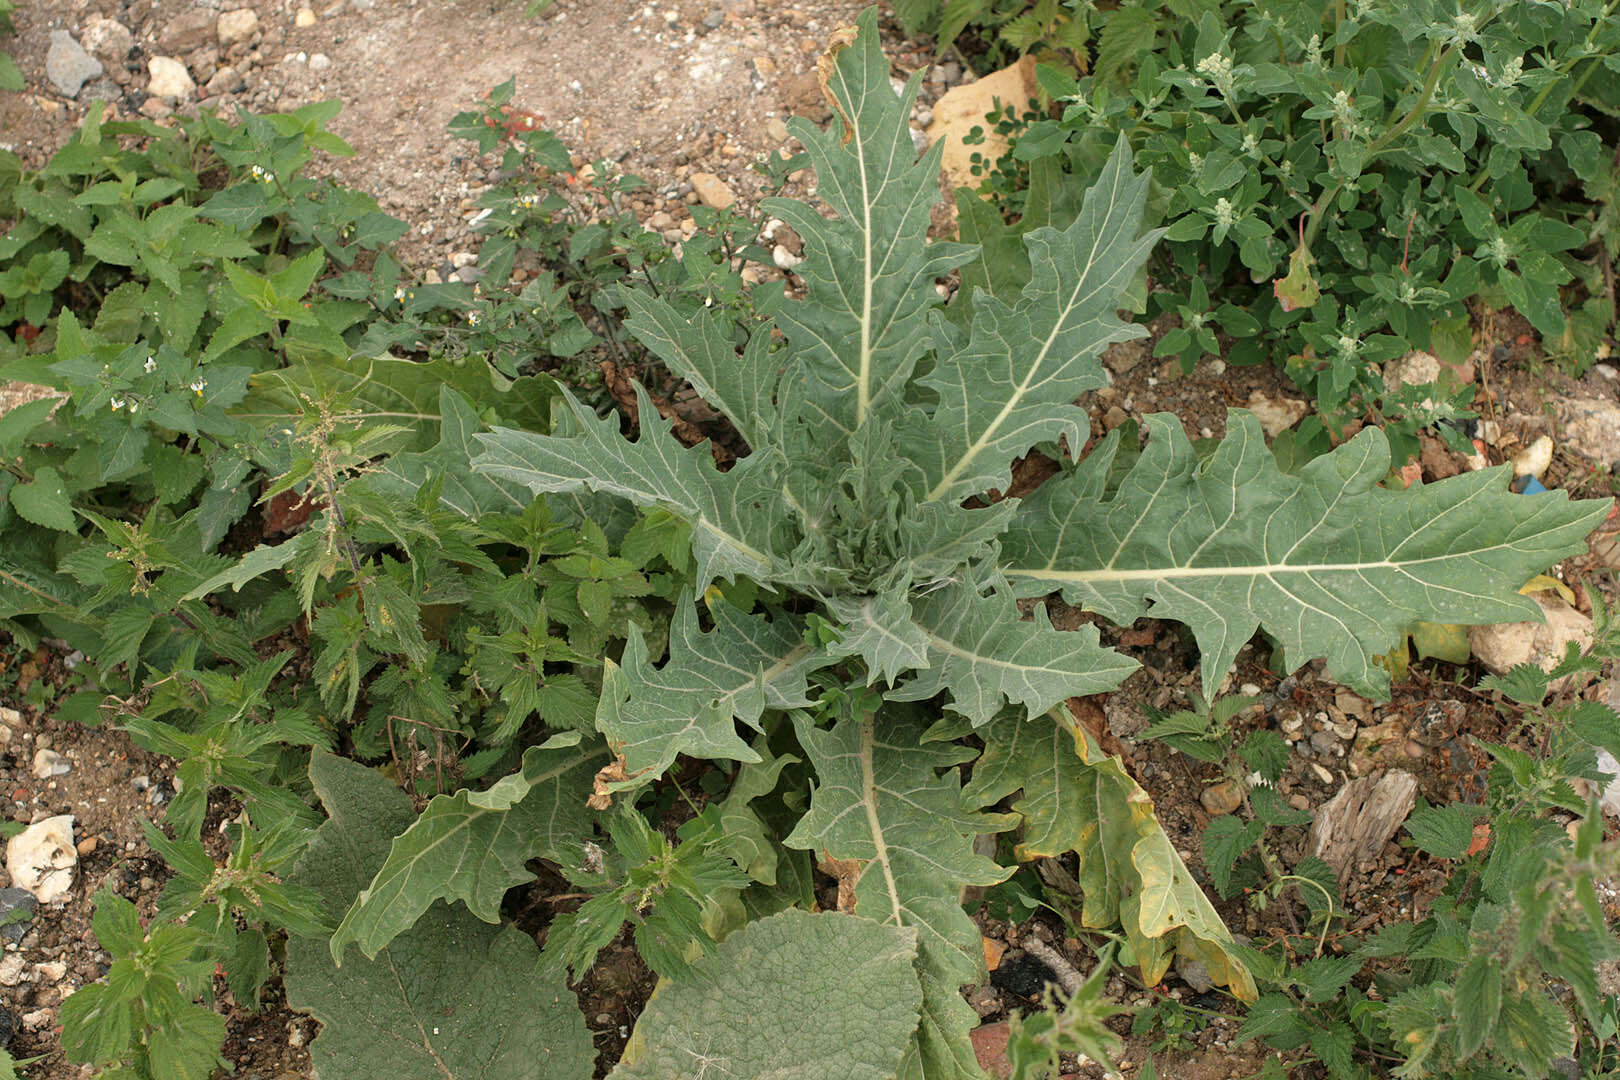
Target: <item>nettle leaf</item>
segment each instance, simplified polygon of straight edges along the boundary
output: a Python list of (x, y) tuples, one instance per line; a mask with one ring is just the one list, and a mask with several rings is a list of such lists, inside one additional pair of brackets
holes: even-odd
[(597, 740), (581, 745), (573, 732), (525, 751), (522, 768), (481, 792), (464, 790), (434, 798), (417, 818), (393, 838), (387, 857), (353, 902), (329, 943), (332, 959), (341, 964), (347, 946), (354, 942), (369, 959), (415, 924), (436, 900), (462, 900), (473, 914), (486, 923), (499, 923), (501, 902), (508, 889), (534, 878), (524, 865), (536, 856), (569, 866), (579, 863), (583, 841), (592, 834), (592, 813), (584, 803), (596, 771), (608, 762), (608, 754)]
[(922, 726), (907, 718), (844, 716), (829, 729), (819, 729), (805, 713), (794, 713), (794, 727), (817, 776), (809, 810), (784, 842), (786, 847), (812, 850), (840, 877), (840, 905), (889, 926), (916, 929), (923, 986), (923, 1018), (901, 1075), (979, 1077), (966, 1036), (979, 1019), (958, 993), (961, 984), (982, 981), (986, 974), (978, 931), (960, 903), (964, 886), (997, 884), (1011, 872), (972, 851), (977, 834), (1006, 830), (1017, 822), (1014, 815), (981, 813), (962, 795), (959, 765), (976, 757), (974, 750), (951, 743), (918, 744)]
[(612, 1080), (665, 1080), (676, 1077), (722, 1078), (822, 1076), (853, 1080), (885, 1080), (896, 1076), (908, 1037), (916, 1027), (922, 995), (914, 962), (917, 951), (917, 931), (842, 914), (790, 910), (753, 922), (729, 936), (712, 954), (696, 962), (686, 979), (664, 985), (649, 1002)]
[[(595, 1051), (574, 997), (559, 973), (542, 972), (533, 938), (515, 928), (486, 925), (460, 909), (436, 903), (413, 928), (398, 936), (372, 960), (353, 958), (339, 971), (325, 942), (296, 936), (289, 941), (286, 980), (289, 1005), (312, 1013), (323, 1026), (310, 1048), (315, 1072), (326, 1080), (430, 1076), (440, 1080), (524, 1080), (539, 1075), (560, 1080), (584, 1080), (592, 1075)], [(415, 818), (408, 798), (373, 769), (317, 751), (310, 761), (310, 780), (331, 818), (319, 830), (289, 879), (320, 892), (332, 911), (346, 907), (387, 858), (390, 844)]]
[(982, 731), (986, 746), (962, 799), (970, 807), (991, 806), (1022, 787), (1023, 795), (1012, 808), (1024, 817), (1023, 839), (1014, 852), (1020, 860), (1077, 852), (1080, 862), (1079, 882), (1085, 895), (1082, 917), (1084, 926), (1109, 929), (1122, 924), (1147, 983), (1157, 983), (1178, 952), (1204, 963), (1212, 979), (1246, 1001), (1255, 997), (1254, 980), (1239, 958), (1226, 950), (1233, 940), (1159, 824), (1148, 796), (1124, 771), (1117, 759), (1103, 757), (1077, 726), (1043, 715), (1028, 720), (1006, 713)]
[(1379, 486), (1391, 463), (1383, 432), (1370, 428), (1291, 475), (1279, 471), (1253, 415), (1236, 409), (1228, 416), (1228, 435), (1202, 463), (1175, 417), (1163, 413), (1149, 418), (1151, 438), (1117, 492), (1105, 499), (1107, 472), (1120, 443), (1113, 433), (1067, 475), (1049, 481), (1029, 499), (1006, 537), (1002, 570), (1022, 596), (1060, 590), (1067, 600), (1125, 625), (1144, 615), (1188, 623), (1200, 645), (1203, 686), (1218, 686), (1241, 647), (1261, 627), (1279, 641), (1290, 664), (1325, 655), (1333, 676), (1368, 696), (1387, 697), (1389, 674), (1376, 662), (1413, 622), (1486, 623), (1540, 619), (1535, 603), (1517, 592), (1516, 585), (1557, 560), (1584, 548), (1583, 539), (1608, 510), (1607, 502), (1571, 501), (1562, 493), (1526, 497), (1510, 492), (1504, 469), (1485, 470), (1395, 492)]

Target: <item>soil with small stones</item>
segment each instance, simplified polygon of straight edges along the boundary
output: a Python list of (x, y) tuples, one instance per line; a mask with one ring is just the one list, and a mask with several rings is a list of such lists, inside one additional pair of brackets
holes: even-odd
[[(689, 229), (694, 174), (713, 173), (750, 209), (762, 182), (749, 166), (759, 155), (796, 148), (782, 122), (793, 115), (827, 119), (812, 68), (832, 29), (853, 21), (865, 0), (558, 1), (539, 19), (523, 18), (521, 0), (310, 0), (205, 3), (69, 0), (20, 8), (17, 37), (1, 42), (29, 78), (28, 92), (0, 95), (0, 143), (37, 168), (68, 138), (90, 100), (105, 100), (109, 115), (163, 117), (207, 107), (276, 111), (331, 98), (345, 106), (331, 127), (357, 150), (353, 158), (321, 160), (314, 168), (373, 195), (412, 227), (398, 250), (414, 271), (449, 276), (452, 253), (478, 248), (469, 223), (477, 196), (498, 179), (498, 160), (444, 134), (446, 123), (508, 77), (517, 79), (514, 106), (540, 114), (583, 161), (605, 159), (649, 185), (628, 204), (672, 242)], [(19, 1029), (8, 1049), (16, 1056), (48, 1055), (30, 1075), (45, 1080), (83, 1076), (58, 1050), (56, 1010), (65, 995), (105, 974), (109, 959), (89, 931), (93, 895), (109, 887), (151, 915), (167, 871), (145, 843), (141, 822), (159, 820), (173, 789), (172, 763), (142, 751), (112, 726), (84, 727), (54, 718), (51, 702), (75, 680), (65, 648), (23, 649), (0, 633), (0, 703), (11, 737), (0, 749), (0, 795), (10, 821), (72, 813), (81, 857), (69, 897), (44, 908), (5, 952), (24, 959), (16, 985), (0, 986), (0, 1004)], [(1293, 748), (1278, 792), (1294, 806), (1316, 812), (1351, 778), (1382, 767), (1411, 771), (1428, 801), (1479, 797), (1486, 762), (1476, 743), (1524, 738), (1474, 686), (1481, 672), (1435, 662), (1418, 665), (1386, 704), (1365, 702), (1327, 680), (1314, 665), (1281, 680), (1252, 648), (1242, 654), (1228, 690), (1258, 694), (1237, 729), (1274, 728)], [(1183, 707), (1196, 683), (1197, 654), (1179, 628), (1145, 619), (1130, 628), (1101, 627), (1103, 641), (1143, 664), (1116, 692), (1077, 704), (1077, 716), (1152, 796), (1169, 838), (1206, 887), (1198, 836), (1210, 817), (1201, 798), (1220, 770), (1139, 737), (1149, 710)], [(1566, 446), (1557, 401), (1620, 401), (1613, 368), (1570, 380), (1545, 362), (1527, 326), (1512, 313), (1475, 312), (1477, 411), (1494, 423), (1482, 453), (1498, 464), (1544, 433), (1554, 437), (1555, 455), (1543, 482), (1585, 497), (1609, 497), (1620, 444), (1583, 453)], [(1151, 354), (1154, 340), (1173, 324), (1161, 320), (1148, 341), (1116, 347), (1105, 356), (1111, 384), (1082, 398), (1098, 434), (1158, 411), (1177, 414), (1190, 439), (1223, 435), (1228, 407), (1307, 400), (1272, 366), (1234, 367), (1206, 358), (1190, 375)], [(1207, 1080), (1255, 1074), (1267, 1056), (1253, 1044), (1232, 1046), (1241, 1013), (1229, 999), (1173, 976), (1149, 990), (1121, 971), (1109, 984), (1114, 998), (1139, 1007), (1174, 999), (1194, 1018), (1168, 1047), (1130, 1037), (1121, 1071), (1133, 1077), (1152, 1048), (1159, 1076)], [(1084, 973), (1095, 943), (1074, 939), (1050, 913), (1011, 923), (984, 911), (978, 917), (985, 936), (1005, 948), (992, 984), (968, 995), (988, 1026), (1034, 1004), (1031, 987), (1057, 975), (1034, 955), (1053, 952)], [(286, 1008), (276, 979), (255, 1012), (217, 986), (230, 1031), (224, 1054), (239, 1076), (278, 1080), (309, 1076), (307, 1045), (318, 1025)], [(1447, 869), (1393, 840), (1345, 877), (1346, 925), (1358, 932), (1423, 913)], [(601, 1052), (599, 1075), (617, 1059), (651, 989), (652, 976), (622, 938), (579, 983), (580, 1003)], [(117, 20), (131, 44), (71, 100), (53, 90), (42, 69), (52, 29), (80, 35), (100, 18)], [(1620, 539), (1612, 522), (1584, 555), (1558, 569), (1588, 612), (1592, 588), (1614, 603)], [(1256, 941), (1290, 934), (1306, 912), (1290, 897), (1261, 909), (1241, 898), (1216, 905), (1230, 927)], [(510, 895), (505, 914), (537, 935), (571, 900), (565, 883), (537, 865), (538, 881)], [(246, 7), (258, 16), (254, 33), (227, 47), (207, 35), (180, 40), (188, 18)], [(179, 57), (201, 89), (187, 100), (148, 97), (148, 59)], [(931, 49), (884, 28), (897, 79), (929, 66)], [(1467, 463), (1435, 442), (1422, 458), (1425, 481), (1456, 473)], [(1306, 827), (1283, 829), (1272, 847), (1284, 867), (1308, 854)], [(66, 755), (71, 771), (42, 781), (32, 774), (33, 753), (43, 747)], [(967, 74), (949, 64), (924, 80), (919, 111)], [(0, 385), (0, 413), (40, 393), (36, 388)], [(1048, 472), (1034, 459), (1019, 470), (1015, 494)], [(1053, 604), (1056, 624), (1073, 628), (1091, 617)], [(1071, 1063), (1076, 1076), (1102, 1076), (1096, 1064)], [(802, 177), (785, 194), (805, 195), (813, 178)], [(213, 807), (211, 827), (228, 817), (229, 806)], [(1061, 873), (1048, 893), (1062, 906)]]

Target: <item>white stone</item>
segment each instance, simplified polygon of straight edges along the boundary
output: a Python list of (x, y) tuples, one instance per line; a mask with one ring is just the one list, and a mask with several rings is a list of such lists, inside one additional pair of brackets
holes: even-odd
[(1539, 479), (1551, 463), (1553, 451), (1553, 442), (1549, 436), (1542, 435), (1512, 457), (1512, 463), (1514, 476), (1530, 476)]
[(309, 68), (314, 71), (323, 71), (329, 69), (332, 64), (331, 60), (325, 53), (314, 53), (309, 57), (308, 64)]
[(41, 980), (54, 984), (66, 976), (67, 964), (61, 960), (35, 964), (35, 971)]
[(1309, 405), (1305, 401), (1280, 397), (1273, 398), (1258, 389), (1250, 393), (1247, 407), (1258, 419), (1267, 437), (1275, 438), (1283, 431), (1291, 428), (1309, 413)]
[(50, 903), (62, 897), (72, 885), (77, 858), (73, 833), (73, 815), (58, 815), (35, 823), (8, 841), (6, 851), (6, 867), (14, 885), (32, 893), (41, 904)]
[(194, 93), (196, 86), (184, 63), (172, 57), (155, 56), (148, 60), (149, 81), (146, 92), (150, 97), (180, 99), (188, 98)]
[(22, 981), (25, 967), (24, 957), (19, 953), (6, 953), (0, 960), (0, 985), (11, 986), (16, 986)]
[(452, 267), (458, 270), (476, 264), (479, 256), (475, 253), (466, 251), (458, 251), (451, 254), (450, 259)]
[(785, 271), (790, 270), (802, 263), (803, 259), (789, 250), (785, 245), (778, 244), (773, 247), (772, 258), (775, 265), (780, 269)]
[(1560, 424), (1559, 431), (1561, 444), (1600, 465), (1610, 465), (1620, 458), (1620, 406), (1611, 401), (1599, 399), (1554, 396), (1554, 405)]
[(1383, 372), (1386, 390), (1392, 393), (1404, 386), (1418, 386), (1436, 383), (1439, 379), (1440, 365), (1438, 358), (1427, 352), (1415, 351), (1385, 365)]
[(1521, 663), (1534, 663), (1549, 672), (1564, 657), (1567, 643), (1574, 642), (1584, 649), (1592, 641), (1593, 619), (1576, 610), (1555, 592), (1539, 592), (1532, 597), (1542, 609), (1546, 622), (1522, 622), (1470, 627), (1469, 642), (1474, 656), (1492, 673), (1502, 675)]
[(1609, 775), (1611, 779), (1604, 789), (1600, 798), (1600, 805), (1603, 812), (1620, 818), (1620, 763), (1607, 750), (1599, 748), (1596, 754), (1596, 762), (1599, 770)]
[(723, 211), (731, 207), (736, 197), (728, 184), (715, 174), (704, 172), (691, 174), (690, 181), (700, 201), (706, 206), (719, 211)]
[(101, 76), (104, 71), (103, 65), (93, 57), (67, 31), (57, 29), (50, 32), (50, 43), (45, 62), (45, 73), (49, 81), (64, 97), (73, 98), (78, 94), (84, 82)]
[(226, 46), (250, 40), (258, 30), (258, 14), (251, 9), (242, 9), (223, 13), (219, 16), (216, 28), (218, 39), (221, 45)]
[(304, 7), (299, 9), (295, 17), (295, 26), (299, 28), (305, 28), (316, 25), (317, 21), (317, 16), (313, 9), (308, 7)]
[(68, 774), (72, 768), (71, 761), (56, 751), (49, 749), (38, 749), (33, 756), (32, 769), (33, 775), (40, 780)]

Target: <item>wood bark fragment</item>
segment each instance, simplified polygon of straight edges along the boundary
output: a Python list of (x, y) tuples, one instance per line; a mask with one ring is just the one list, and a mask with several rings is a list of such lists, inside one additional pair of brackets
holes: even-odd
[(1342, 886), (1356, 868), (1376, 857), (1414, 807), (1417, 790), (1417, 779), (1405, 771), (1393, 770), (1373, 774), (1351, 781), (1317, 812), (1311, 829), (1309, 847), (1312, 853), (1333, 867)]

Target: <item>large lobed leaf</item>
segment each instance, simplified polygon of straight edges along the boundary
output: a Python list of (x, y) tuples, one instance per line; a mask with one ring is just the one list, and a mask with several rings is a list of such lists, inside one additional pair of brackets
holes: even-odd
[(1146, 981), (1156, 983), (1177, 953), (1204, 964), (1211, 978), (1245, 1000), (1254, 1000), (1257, 988), (1244, 964), (1227, 950), (1233, 939), (1191, 876), (1157, 820), (1149, 797), (1125, 772), (1117, 759), (1103, 757), (1073, 722), (1048, 715), (1031, 719), (1005, 714), (983, 731), (985, 749), (962, 796), (968, 806), (989, 806), (1022, 789), (1012, 809), (1024, 817), (1023, 838), (1015, 853), (1020, 860), (1076, 853), (1080, 862), (1079, 880), (1085, 893), (1084, 925), (1100, 929), (1122, 926)]
[(939, 328), (937, 367), (919, 381), (940, 395), (930, 425), (910, 427), (910, 456), (924, 467), (929, 487), (926, 498), (953, 502), (1009, 485), (1011, 463), (1039, 442), (1065, 439), (1076, 449), (1086, 441), (1086, 414), (1072, 403), (1083, 392), (1107, 383), (1097, 356), (1108, 343), (1146, 336), (1146, 329), (1121, 321), (1115, 313), (1121, 297), (1163, 231), (1142, 232), (1141, 224), (1149, 177), (1133, 173), (1128, 143), (1121, 138), (1095, 184), (1086, 191), (1081, 215), (1064, 231), (1042, 227), (1023, 236), (1031, 268), (1030, 278), (1012, 304), (995, 294), (981, 291), (974, 297), (972, 326), (966, 339)]
[(609, 757), (598, 739), (580, 746), (576, 736), (571, 744), (566, 737), (526, 750), (521, 770), (503, 778), (483, 792), (464, 790), (434, 798), (420, 815), (394, 836), (385, 860), (358, 892), (329, 944), (333, 962), (342, 963), (347, 946), (354, 942), (369, 959), (412, 926), (435, 901), (463, 900), (472, 913), (487, 923), (498, 923), (500, 904), (508, 889), (534, 878), (524, 865), (532, 858), (543, 857), (570, 867), (578, 863), (583, 841), (592, 835), (592, 815), (580, 796)]
[(808, 704), (806, 675), (830, 662), (826, 654), (805, 644), (801, 622), (782, 613), (773, 619), (742, 613), (723, 601), (712, 606), (713, 631), (702, 633), (692, 599), (684, 595), (676, 610), (670, 638), (670, 658), (661, 669), (652, 668), (640, 630), (631, 624), (621, 665), (605, 660), (604, 686), (596, 721), (616, 753), (623, 755), (626, 773), (646, 780), (662, 775), (680, 753), (695, 757), (756, 762), (759, 756), (736, 734), (736, 720), (756, 728), (765, 709), (787, 709)]
[(916, 932), (847, 915), (790, 910), (753, 922), (730, 935), (712, 954), (696, 962), (688, 979), (662, 985), (647, 1006), (612, 1080), (771, 1078), (775, 1080), (885, 1080), (896, 1076), (907, 1039), (917, 1024), (921, 993), (915, 968)]
[[(638, 441), (623, 439), (616, 418), (601, 419), (565, 390), (566, 406), (553, 415), (553, 436), (502, 428), (475, 436), (485, 451), (473, 461), (477, 472), (522, 485), (535, 493), (591, 490), (619, 496), (638, 506), (667, 510), (692, 525), (699, 591), (715, 578), (742, 575), (768, 581), (777, 565), (778, 553), (790, 545), (783, 534), (785, 509), (773, 453), (756, 451), (725, 474), (716, 469), (708, 444), (686, 449), (668, 433), (668, 425), (647, 422)], [(644, 389), (637, 385), (639, 415), (647, 421), (658, 415)]]
[[(541, 972), (537, 947), (527, 933), (482, 923), (463, 910), (436, 903), (412, 928), (399, 935), (373, 959), (353, 958), (339, 970), (324, 941), (296, 937), (289, 941), (286, 980), (289, 1005), (312, 1013), (323, 1026), (310, 1048), (314, 1074), (322, 1080), (368, 1080), (377, 1076), (447, 1080), (524, 1080), (539, 1075), (558, 1080), (585, 1080), (592, 1075), (595, 1052), (572, 993), (558, 974)], [(373, 769), (316, 750), (310, 765), (310, 781), (329, 814), (289, 879), (321, 893), (331, 911), (345, 908), (386, 859), (392, 839), (415, 818), (408, 798)]]
[(1001, 570), (1022, 596), (1060, 591), (1067, 600), (1125, 625), (1145, 615), (1185, 622), (1198, 640), (1205, 690), (1217, 687), (1243, 644), (1262, 628), (1280, 644), (1290, 665), (1325, 655), (1332, 676), (1367, 695), (1387, 697), (1388, 674), (1373, 658), (1392, 649), (1408, 626), (1419, 621), (1474, 624), (1540, 619), (1536, 604), (1516, 591), (1524, 581), (1553, 562), (1583, 549), (1584, 536), (1608, 513), (1608, 501), (1571, 501), (1562, 493), (1522, 497), (1509, 491), (1504, 469), (1485, 470), (1398, 492), (1379, 486), (1391, 463), (1383, 432), (1371, 428), (1291, 475), (1279, 469), (1252, 414), (1234, 409), (1228, 416), (1228, 435), (1203, 463), (1172, 414), (1150, 416), (1148, 444), (1115, 492), (1107, 492), (1109, 470), (1120, 443), (1113, 433), (1068, 474), (1049, 481), (1024, 503), (1006, 538)]
[(837, 41), (821, 63), (836, 117), (826, 131), (799, 117), (788, 126), (805, 147), (816, 171), (818, 194), (838, 216), (829, 221), (807, 203), (783, 199), (766, 199), (761, 208), (792, 226), (804, 240), (806, 260), (798, 269), (807, 287), (807, 297), (783, 304), (776, 318), (787, 338), (794, 361), (782, 385), (783, 412), (810, 420), (828, 436), (852, 434), (870, 419), (895, 419), (905, 411), (908, 384), (927, 345), (927, 313), (939, 303), (933, 283), (972, 257), (975, 249), (956, 243), (925, 243), (932, 207), (939, 199), (937, 176), (943, 145), (936, 145), (918, 162), (909, 134), (909, 114), (920, 76), (912, 78), (896, 100), (878, 33), (875, 6), (861, 14), (853, 42), (842, 48)]
[(819, 729), (804, 713), (795, 713), (795, 731), (818, 777), (809, 810), (784, 842), (787, 847), (810, 849), (839, 872), (841, 905), (848, 902), (855, 913), (888, 925), (916, 929), (923, 986), (922, 1020), (900, 1075), (942, 1080), (981, 1076), (965, 1038), (978, 1019), (959, 994), (960, 985), (982, 981), (985, 971), (978, 931), (961, 905), (964, 886), (996, 884), (1010, 872), (972, 850), (975, 836), (1012, 827), (1014, 816), (981, 812), (963, 800), (958, 765), (977, 756), (973, 750), (953, 743), (918, 743), (922, 728), (908, 718), (845, 716), (830, 729)]

